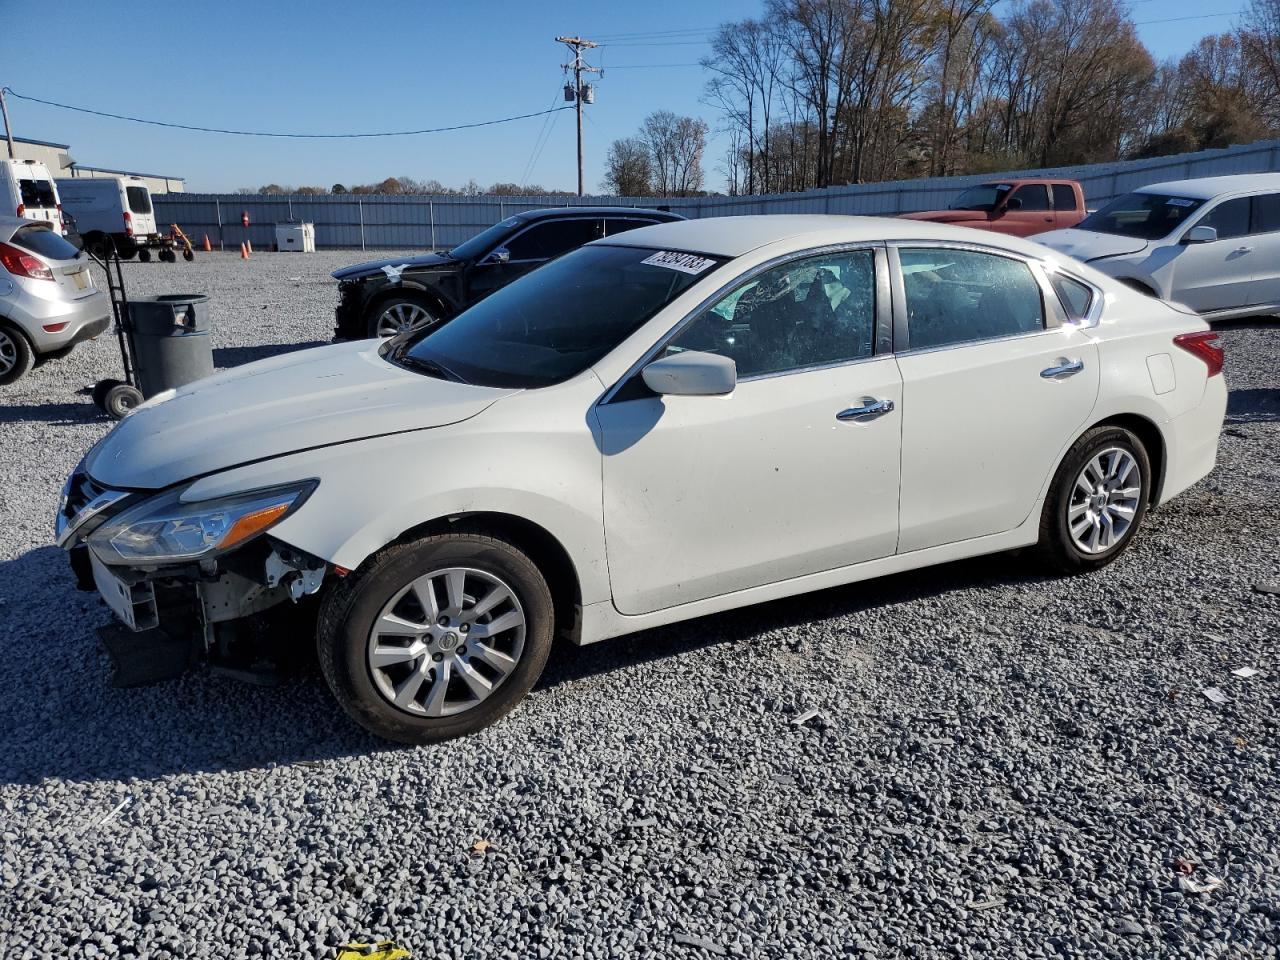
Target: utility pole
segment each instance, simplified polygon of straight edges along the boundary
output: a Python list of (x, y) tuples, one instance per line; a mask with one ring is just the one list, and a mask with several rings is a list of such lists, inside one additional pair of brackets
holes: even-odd
[(0, 86), (0, 114), (2, 114), (7, 142), (9, 158), (16, 159), (16, 154), (13, 137), (10, 126), (4, 94), (4, 88)]
[(583, 160), (582, 109), (585, 96), (591, 98), (586, 102), (594, 102), (594, 95), (590, 88), (584, 88), (582, 81), (582, 73), (598, 73), (603, 75), (603, 71), (598, 68), (585, 65), (582, 59), (582, 50), (597, 48), (597, 43), (577, 37), (557, 36), (556, 41), (566, 44), (574, 56), (573, 62), (561, 66), (566, 70), (572, 69), (574, 73), (572, 91), (566, 86), (566, 99), (574, 99), (576, 106), (577, 132), (577, 194), (580, 198), (584, 193)]

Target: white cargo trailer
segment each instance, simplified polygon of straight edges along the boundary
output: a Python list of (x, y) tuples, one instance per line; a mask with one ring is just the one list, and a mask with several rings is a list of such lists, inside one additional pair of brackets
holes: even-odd
[(122, 259), (129, 259), (136, 255), (143, 261), (150, 260), (150, 249), (166, 249), (172, 245), (167, 236), (162, 237), (158, 230), (149, 190), (143, 178), (133, 176), (59, 178), (56, 182), (64, 210), (72, 216), (87, 249), (98, 256), (109, 253), (112, 244)]

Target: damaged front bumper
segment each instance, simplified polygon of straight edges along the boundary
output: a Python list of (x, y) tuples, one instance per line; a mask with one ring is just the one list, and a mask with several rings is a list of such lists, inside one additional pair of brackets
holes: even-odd
[[(181, 504), (180, 491), (140, 493), (102, 488), (80, 469), (67, 480), (57, 519), (57, 544), (67, 550), (80, 589), (97, 591), (124, 627), (136, 634), (160, 631), (169, 640), (190, 643), (191, 660), (243, 663), (243, 651), (234, 649), (247, 634), (236, 626), (288, 601), (294, 603), (319, 590), (329, 569), (326, 563), (275, 538), (264, 527), (230, 546), (179, 559), (157, 557), (131, 561), (112, 548), (123, 539), (124, 554), (142, 540), (135, 527), (146, 533), (165, 524), (179, 525), (179, 534), (191, 538), (218, 534), (220, 528), (194, 509), (201, 505)], [(275, 519), (280, 519), (307, 498), (308, 489), (296, 495)], [(208, 508), (222, 522), (233, 514), (218, 501)], [(122, 526), (129, 517), (139, 517), (133, 525)]]

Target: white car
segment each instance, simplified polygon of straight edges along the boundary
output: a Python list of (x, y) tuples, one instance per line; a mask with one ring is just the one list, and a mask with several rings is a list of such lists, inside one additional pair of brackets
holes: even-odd
[(216, 656), (226, 622), (317, 590), (322, 596), (317, 643), (323, 671), (342, 706), (371, 731), (403, 742), (429, 742), (477, 730), (508, 712), (537, 681), (555, 634), (581, 644), (731, 608), (951, 560), (1034, 545), (1058, 571), (1092, 571), (1112, 561), (1133, 538), (1147, 509), (1177, 495), (1212, 469), (1226, 403), (1219, 348), (1205, 322), (1026, 241), (936, 224), (869, 218), (769, 216), (687, 221), (637, 229), (572, 251), (428, 331), (306, 350), (241, 367), (149, 401), (116, 426), (68, 479), (57, 537), (127, 625), (192, 632), (202, 651)]
[(1042, 233), (1034, 239), (1060, 253), (1069, 254), (1143, 292), (1186, 305), (1211, 321), (1280, 313), (1280, 172), (1166, 182), (1147, 186), (1112, 201), (1071, 229)]

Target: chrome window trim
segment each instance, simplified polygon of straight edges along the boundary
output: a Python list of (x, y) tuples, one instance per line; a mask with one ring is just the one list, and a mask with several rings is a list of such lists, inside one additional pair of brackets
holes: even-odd
[[(1060, 305), (1065, 319), (1061, 325), (1081, 329), (1092, 329), (1100, 324), (1107, 293), (1096, 284), (1084, 278), (1068, 269), (1064, 269), (1053, 261), (1045, 260), (1036, 264), (1043, 273), (1056, 301)], [(1059, 274), (1088, 288), (1092, 294), (1090, 305), (1085, 317), (1078, 321), (1072, 319), (1056, 290), (1052, 288), (1051, 274)]]
[(546, 262), (554, 258), (554, 256), (516, 260), (510, 259), (501, 263), (489, 262), (489, 258), (497, 249), (506, 247), (510, 243), (532, 230), (550, 223), (556, 223), (570, 221), (579, 221), (596, 220), (601, 222), (602, 236), (593, 238), (586, 243), (599, 239), (603, 239), (603, 214), (594, 216), (560, 217), (549, 218), (526, 224), (524, 227), (489, 250), (475, 262), (475, 266), (488, 266)]
[[(893, 287), (894, 323), (894, 352), (907, 355), (959, 348), (975, 344), (990, 343), (1037, 336), (1065, 326), (1092, 327), (1099, 323), (1103, 292), (1094, 284), (1067, 270), (1060, 270), (1046, 258), (1037, 258), (1004, 248), (968, 241), (890, 240), (887, 244)], [(980, 338), (932, 347), (911, 348), (904, 279), (899, 253), (900, 249), (938, 249), (942, 248), (994, 255), (1020, 262), (1027, 266), (1041, 293), (1045, 329), (994, 337)], [(1053, 265), (1055, 270), (1090, 287), (1094, 294), (1090, 312), (1092, 323), (1076, 324), (1071, 321), (1046, 275), (1046, 264)]]
[(786, 263), (831, 253), (870, 251), (873, 255), (875, 302), (873, 313), (873, 351), (870, 356), (740, 378), (737, 383), (864, 362), (889, 356), (893, 351), (880, 352), (882, 333), (890, 324), (889, 281), (884, 241), (863, 241), (853, 243), (831, 244), (780, 255), (765, 261), (724, 283), (701, 301), (661, 337), (597, 400), (596, 405), (602, 406), (612, 402), (615, 395), (650, 362), (677, 336), (730, 292), (752, 281), (764, 272)]

